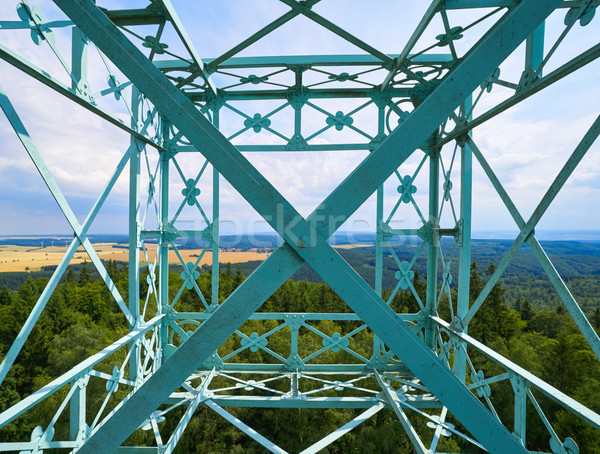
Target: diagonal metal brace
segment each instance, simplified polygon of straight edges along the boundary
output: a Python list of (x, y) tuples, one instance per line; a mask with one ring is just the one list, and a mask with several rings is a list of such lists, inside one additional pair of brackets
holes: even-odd
[[(482, 305), (504, 271), (527, 239), (533, 234), (533, 230), (560, 190), (600, 134), (600, 115), (584, 136), (544, 195), (534, 212), (526, 223), (518, 222), (521, 231), (502, 260), (478, 297), (462, 320), (462, 324), (466, 326)], [(585, 328), (588, 334), (596, 339), (591, 345), (596, 355), (600, 357), (600, 344), (591, 325)], [(478, 150), (471, 138), (467, 137), (467, 142), (472, 148)], [(500, 194), (505, 203), (510, 202), (508, 195)], [(477, 155), (481, 157), (481, 153)]]
[(107, 185), (82, 225), (80, 225), (25, 127), (10, 101), (0, 86), (0, 109), (4, 112), (24, 147), (73, 230), (75, 237), (29, 315), (21, 330), (0, 364), (0, 384), (2, 383), (35, 325), (59, 280), (80, 244), (84, 246), (95, 266), (127, 319), (131, 325), (135, 324), (135, 319), (129, 310), (86, 236), (88, 230), (117, 180), (129, 158), (133, 146), (125, 153)]
[[(600, 359), (600, 338), (591, 325), (580, 307), (534, 235), (531, 234), (524, 239), (530, 246), (568, 311), (598, 359)], [(479, 149), (470, 137), (467, 137), (466, 142), (472, 150), (474, 154), (503, 201), (519, 228), (525, 230), (528, 226)], [(574, 153), (572, 158), (566, 163), (564, 168), (572, 171), (596, 138), (600, 133), (600, 117), (598, 117)], [(515, 253), (507, 252), (506, 266), (517, 253), (522, 243), (515, 241), (515, 245), (511, 249)], [(560, 185), (564, 184), (568, 175), (567, 171), (563, 178), (555, 180)], [(494, 282), (498, 281), (493, 275), (489, 280)], [(489, 294), (482, 291), (484, 298)], [(480, 296), (473, 304), (479, 303)], [(496, 275), (499, 279), (502, 270)], [(484, 299), (481, 299), (483, 305)], [(558, 193), (559, 186), (556, 190)]]
[(396, 393), (387, 382), (386, 383), (379, 373), (375, 370), (375, 376), (379, 385), (383, 391), (386, 399), (394, 411), (403, 427), (417, 454), (429, 454), (432, 452), (425, 447), (418, 434), (409, 420), (406, 414), (402, 408), (400, 400)]

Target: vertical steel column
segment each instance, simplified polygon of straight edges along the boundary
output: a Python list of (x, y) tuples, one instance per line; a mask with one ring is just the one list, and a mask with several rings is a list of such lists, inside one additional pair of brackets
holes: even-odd
[(81, 438), (84, 434), (86, 426), (86, 386), (87, 378), (81, 378), (72, 382), (71, 386), (77, 388), (74, 392), (69, 403), (69, 417), (70, 439), (71, 440), (75, 441)]
[(73, 90), (78, 91), (82, 94), (88, 92), (87, 75), (88, 38), (75, 26), (72, 30), (71, 65), (71, 72), (72, 86)]
[(380, 296), (382, 295), (383, 263), (383, 237), (384, 224), (383, 215), (384, 193), (383, 185), (377, 189), (376, 196), (377, 203), (376, 214), (376, 244), (375, 255), (376, 253), (375, 262), (375, 291)]
[[(167, 313), (169, 305), (169, 243), (170, 239), (169, 216), (169, 168), (171, 156), (170, 151), (165, 151), (160, 154), (160, 191), (159, 200), (160, 222), (159, 228), (161, 233), (157, 247), (159, 254), (159, 301), (161, 313)], [(160, 345), (161, 357), (164, 357), (164, 349), (168, 343), (168, 321), (164, 319), (161, 321), (160, 336)], [(169, 129), (170, 123), (163, 117), (161, 117), (161, 127), (165, 149), (170, 150), (169, 142), (171, 141)]]
[[(383, 252), (384, 232), (385, 228), (384, 221), (384, 183), (377, 188), (376, 197), (376, 232), (375, 265), (375, 291), (381, 298), (382, 294), (383, 266)], [(385, 105), (378, 105), (378, 137), (385, 137)], [(378, 336), (374, 334), (374, 354), (378, 354), (382, 351), (382, 346)]]
[[(471, 243), (471, 229), (472, 225), (471, 221), (472, 203), (472, 152), (470, 147), (465, 143), (461, 143), (461, 173), (460, 206), (459, 235), (459, 267), (458, 272), (457, 317), (462, 320), (469, 310), (470, 287)], [(454, 353), (453, 371), (460, 380), (464, 381), (466, 377), (466, 354), (462, 349), (458, 349)], [(472, 97), (468, 97), (464, 103), (464, 112), (470, 112), (472, 104)], [(467, 331), (467, 325), (463, 329), (466, 334)]]
[[(137, 146), (140, 141), (132, 136), (131, 141), (129, 193), (129, 234), (128, 291), (129, 309), (135, 320), (129, 326), (131, 332), (139, 323), (140, 310), (139, 306), (140, 294), (140, 263), (139, 259), (140, 235), (140, 220), (139, 216), (140, 198), (140, 147)], [(132, 112), (131, 125), (136, 131), (141, 123), (143, 103), (141, 93), (133, 86), (132, 93)], [(132, 351), (129, 362), (129, 368), (130, 380), (135, 382), (138, 376), (140, 341), (133, 341), (130, 347)]]
[[(383, 214), (384, 192), (383, 185), (377, 189), (376, 196), (377, 203), (376, 214), (376, 238), (375, 261), (375, 291), (381, 298), (382, 294), (383, 264), (383, 257), (384, 225)], [(374, 333), (374, 346), (373, 355), (378, 355), (382, 354), (383, 346), (378, 336)]]
[(510, 381), (515, 395), (514, 408), (514, 415), (513, 432), (520, 440), (524, 447), (526, 443), (527, 415), (527, 398), (528, 386), (521, 377), (511, 377)]
[[(383, 240), (384, 222), (383, 218), (384, 190), (384, 184), (378, 187), (376, 194), (377, 205), (376, 212), (376, 244), (375, 281), (375, 291), (380, 297), (382, 293), (383, 253)], [(385, 105), (378, 105), (378, 137), (385, 137)]]
[[(527, 38), (526, 45), (526, 50), (525, 69), (531, 68), (533, 71), (537, 71), (544, 58), (545, 21)], [(540, 77), (542, 76), (542, 72), (540, 72)]]
[(301, 90), (302, 92), (303, 68), (298, 68), (294, 71), (295, 81), (294, 87), (296, 96), (291, 99), (293, 99), (292, 106), (294, 109), (294, 136), (293, 140), (299, 144), (303, 139), (302, 132), (302, 108), (304, 104), (304, 101), (300, 95)]
[[(428, 245), (427, 268), (427, 276), (426, 311), (427, 315), (435, 315), (437, 308), (436, 301), (437, 297), (439, 242), (439, 221), (438, 217), (439, 209), (439, 181), (440, 159), (440, 149), (435, 146), (435, 134), (426, 142), (425, 149), (429, 156), (429, 216), (428, 220), (429, 228), (429, 234), (427, 237)], [(425, 342), (433, 349), (435, 345), (435, 335), (433, 327), (428, 318), (425, 329)]]
[[(219, 234), (219, 201), (220, 197), (219, 193), (220, 189), (220, 174), (213, 166), (213, 204), (212, 209), (213, 213), (212, 234), (212, 278), (211, 301), (213, 308), (217, 307), (219, 303)], [(219, 114), (220, 111), (218, 106), (212, 111), (213, 115), (213, 124), (218, 130), (220, 117)]]

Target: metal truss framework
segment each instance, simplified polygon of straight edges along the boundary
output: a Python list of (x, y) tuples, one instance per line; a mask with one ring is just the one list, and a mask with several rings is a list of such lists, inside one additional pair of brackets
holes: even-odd
[[(600, 57), (600, 43), (547, 72), (546, 68), (572, 28), (586, 26), (593, 19), (599, 0), (434, 0), (398, 55), (376, 49), (316, 12), (318, 0), (279, 0), (290, 10), (217, 58), (200, 56), (169, 0), (153, 0), (144, 9), (110, 10), (86, 0), (53, 0), (65, 19), (47, 21), (39, 8), (24, 1), (17, 3), (18, 20), (0, 17), (0, 58), (130, 135), (130, 144), (84, 222), (79, 223), (4, 90), (0, 89), (0, 106), (73, 230), (74, 239), (0, 366), (1, 386), (78, 247), (83, 246), (129, 324), (130, 333), (0, 414), (0, 429), (57, 392), (64, 397), (49, 424), (35, 429), (29, 441), (0, 441), (0, 451), (38, 452), (53, 448), (82, 452), (173, 452), (198, 406), (206, 405), (271, 452), (287, 452), (227, 411), (227, 407), (312, 408), (356, 408), (364, 412), (302, 452), (318, 452), (381, 410), (393, 410), (417, 453), (435, 453), (441, 437), (454, 436), (493, 453), (527, 452), (527, 421), (539, 417), (548, 431), (548, 453), (577, 453), (573, 439), (559, 439), (538, 402), (539, 395), (549, 398), (600, 431), (600, 416), (466, 334), (468, 325), (523, 244), (527, 242), (596, 356), (600, 359), (600, 340), (533, 233), (535, 226), (600, 133), (600, 117), (592, 124), (528, 220), (523, 218), (476, 143), (475, 128)], [(313, 152), (365, 149), (367, 158), (305, 219), (240, 152), (272, 151)], [(219, 296), (219, 177), (224, 177), (285, 241), (225, 300)], [(469, 304), (473, 156), (480, 165), (521, 232), (475, 301)], [(123, 299), (86, 235), (127, 163), (129, 167), (129, 298)], [(356, 55), (242, 57), (237, 54), (298, 16), (304, 16), (362, 50)], [(376, 288), (371, 288), (326, 241), (373, 193), (377, 195)], [(350, 306), (350, 313), (268, 313), (258, 308), (305, 262)], [(34, 43), (53, 52), (68, 76), (68, 84), (2, 44), (2, 33), (27, 30)], [(514, 426), (506, 428), (493, 407), (493, 388), (506, 381), (514, 392)], [(525, 64), (517, 80), (501, 79), (500, 66), (525, 41)], [(420, 310), (411, 314), (395, 313), (391, 303), (399, 290), (411, 291)], [(210, 297), (203, 294), (197, 281), (205, 252), (212, 251), (212, 285)], [(169, 295), (169, 251), (174, 252), (182, 268), (182, 285), (175, 295)], [(201, 238), (205, 246), (195, 262), (186, 263), (178, 247), (187, 238)], [(427, 260), (426, 296), (423, 301), (413, 285), (415, 263), (421, 256)], [(564, 30), (552, 41), (545, 37), (544, 22), (552, 13), (565, 15)], [(383, 292), (384, 255), (394, 259), (397, 284), (390, 295)], [(120, 446), (137, 429), (154, 433), (155, 447)], [(85, 395), (91, 382), (103, 383), (107, 392), (99, 408), (90, 408)], [(398, 259), (398, 238), (419, 237), (411, 262)], [(411, 210), (420, 227), (396, 230), (394, 220), (402, 210)], [(185, 293), (195, 293), (203, 306), (198, 312), (181, 312), (178, 304)], [(429, 184), (427, 211), (416, 202), (416, 181), (423, 173)], [(180, 407), (186, 408), (173, 433), (161, 433), (161, 423)], [(484, 355), (496, 366), (489, 378), (472, 364), (471, 355)], [(67, 417), (71, 429), (67, 439), (55, 439), (55, 424)], [(398, 190), (392, 209), (383, 206), (388, 178)], [(202, 228), (184, 229), (179, 221), (183, 213), (193, 213)], [(106, 70), (106, 86), (91, 88), (91, 71)], [(174, 201), (169, 189), (172, 174), (181, 177), (181, 198)], [(425, 418), (434, 435), (427, 437), (413, 427), (414, 418)], [(505, 96), (491, 108), (479, 109), (494, 88)], [(65, 30), (71, 30), (71, 65), (63, 58)], [(250, 134), (270, 138), (268, 143), (251, 145), (239, 139)], [(199, 197), (212, 172), (212, 204)], [(334, 130), (348, 132), (339, 144), (323, 138)], [(370, 352), (355, 348), (365, 336), (372, 343)], [(140, 294), (141, 268), (147, 273), (146, 294)], [(451, 254), (445, 257), (441, 239), (452, 240)], [(262, 360), (250, 363), (240, 357), (260, 352)], [(463, 35), (476, 44), (466, 50), (460, 45)], [(343, 330), (331, 333), (325, 322), (333, 321)], [(451, 315), (446, 321), (438, 315), (443, 304)], [(462, 424), (461, 431), (447, 420), (451, 415)], [(425, 45), (422, 38), (433, 33), (435, 40)], [(535, 407), (535, 415), (527, 414), (527, 401)], [(142, 190), (141, 179), (148, 181), (147, 192)], [(334, 102), (347, 107), (330, 109)], [(417, 163), (406, 171), (410, 158)]]

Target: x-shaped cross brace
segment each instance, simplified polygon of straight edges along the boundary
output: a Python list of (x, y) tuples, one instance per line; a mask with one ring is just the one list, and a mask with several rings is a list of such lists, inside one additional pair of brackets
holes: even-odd
[(472, 150), (521, 231), (511, 247), (502, 260), (461, 322), (465, 326), (469, 323), (483, 303), (502, 274), (525, 242), (528, 242), (538, 260), (551, 281), (573, 319), (588, 342), (596, 357), (600, 360), (600, 338), (585, 316), (583, 312), (560, 277), (543, 249), (533, 234), (534, 228), (569, 177), (600, 134), (600, 115), (592, 125), (563, 167), (527, 222), (523, 218), (478, 148), (470, 137), (466, 136), (466, 142)]
[(506, 15), (469, 53), (418, 108), (326, 198), (322, 204), (306, 219), (244, 158), (238, 150), (209, 123), (183, 93), (170, 83), (151, 62), (147, 60), (89, 0), (53, 0), (73, 21), (154, 104), (277, 231), (287, 241), (262, 264), (135, 394), (124, 401), (78, 452), (82, 453), (111, 452), (159, 405), (203, 362), (288, 278), (306, 261), (445, 405), (491, 453), (525, 452), (524, 448), (437, 357), (397, 316), (327, 242), (327, 238), (411, 155), (452, 111), (560, 4), (562, 0), (525, 0)]
[[(136, 318), (132, 315), (97, 254), (87, 237), (87, 233), (107, 197), (132, 154), (138, 146), (136, 143), (132, 144), (120, 161), (107, 185), (88, 214), (84, 222), (80, 224), (56, 182), (11, 102), (0, 86), (0, 108), (5, 114), (31, 159), (68, 222), (74, 233), (74, 238), (42, 293), (34, 306), (16, 338), (0, 364), (0, 384), (2, 384), (28, 337), (31, 333), (57, 284), (80, 245), (82, 245), (131, 326), (135, 326), (137, 322)], [(142, 130), (147, 128), (147, 123)]]

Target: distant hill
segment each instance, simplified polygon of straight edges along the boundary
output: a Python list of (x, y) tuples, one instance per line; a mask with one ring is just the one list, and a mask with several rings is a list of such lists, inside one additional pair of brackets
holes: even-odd
[[(587, 310), (600, 306), (600, 242), (589, 239), (595, 236), (591, 233), (571, 232), (571, 236), (586, 236), (586, 240), (539, 241), (544, 249), (580, 304)], [(506, 290), (506, 301), (510, 304), (527, 297), (534, 306), (557, 306), (559, 299), (529, 246), (525, 244), (505, 271), (501, 280)], [(370, 233), (340, 232), (333, 236), (330, 242), (334, 245), (357, 245), (353, 248), (338, 248), (339, 253), (370, 285), (374, 285), (375, 275), (375, 235)], [(480, 270), (486, 270), (490, 263), (498, 264), (513, 243), (512, 239), (473, 239), (471, 262), (476, 262)], [(221, 247), (245, 249), (256, 248), (273, 248), (282, 243), (280, 237), (272, 232), (250, 235), (222, 235)], [(398, 260), (410, 262), (423, 243), (416, 237), (395, 237), (391, 244)], [(5, 285), (14, 290), (29, 277), (50, 277), (54, 267), (48, 267), (45, 271), (28, 273), (22, 272), (0, 273), (0, 288)], [(52, 236), (20, 238), (0, 237), (0, 244), (15, 244), (25, 246), (39, 246), (42, 240), (47, 246), (53, 241), (71, 241), (71, 236)], [(394, 275), (398, 268), (388, 246), (383, 251), (383, 288), (392, 289), (398, 282)], [(454, 248), (454, 240), (444, 237), (441, 242), (441, 251), (446, 260), (453, 256), (451, 270), (456, 283), (458, 263), (458, 248)], [(126, 247), (128, 242), (128, 235), (89, 235), (92, 243), (117, 243)], [(321, 282), (320, 278), (309, 266), (305, 265), (292, 278), (297, 281)], [(416, 260), (413, 269), (423, 278), (426, 273), (426, 245)], [(240, 268), (242, 274), (248, 275), (262, 262), (255, 261), (232, 265), (234, 269)], [(201, 247), (202, 243), (182, 239), (178, 247), (185, 249)], [(180, 271), (180, 267), (172, 266), (173, 271)], [(567, 238), (569, 234), (563, 232), (560, 236)]]
[[(541, 241), (542, 246), (580, 305), (587, 311), (600, 306), (600, 242), (562, 241)], [(526, 243), (521, 249), (503, 274), (501, 282), (505, 289), (506, 302), (512, 305), (519, 299), (527, 298), (535, 307), (556, 307), (559, 303), (559, 298), (548, 279), (530, 247)], [(480, 270), (486, 270), (491, 263), (498, 265), (512, 244), (513, 240), (473, 240), (472, 247), (471, 261), (476, 262)], [(374, 286), (375, 276), (375, 247), (370, 245), (351, 248), (339, 248), (338, 252), (370, 285)], [(394, 275), (398, 268), (390, 251), (387, 247), (383, 253), (383, 289), (393, 289), (398, 282)], [(410, 262), (421, 245), (420, 240), (413, 239), (409, 243), (393, 245), (398, 262)], [(305, 264), (292, 278), (297, 281), (322, 282), (317, 273)], [(427, 247), (423, 248), (413, 267), (423, 279), (426, 274)], [(442, 239), (442, 253), (446, 261), (451, 257), (454, 242), (450, 239)], [(261, 262), (248, 262), (239, 265), (243, 275), (249, 275)], [(456, 249), (452, 258), (451, 271), (455, 286), (458, 267), (458, 250)]]
[[(220, 235), (220, 246), (226, 248), (237, 248), (244, 249), (268, 247), (278, 247), (282, 242), (281, 236), (273, 232), (226, 234)], [(590, 243), (600, 243), (600, 231), (591, 230), (585, 231), (568, 230), (564, 231), (542, 230), (535, 233), (539, 241)], [(0, 245), (40, 246), (43, 241), (46, 246), (53, 242), (63, 244), (72, 240), (73, 235), (59, 235), (0, 236)], [(375, 243), (376, 234), (371, 232), (338, 231), (328, 240), (331, 245), (371, 245)], [(495, 242), (507, 241), (512, 242), (518, 235), (518, 231), (477, 231), (473, 233), (474, 242), (489, 241)], [(127, 245), (128, 241), (128, 234), (89, 234), (88, 239), (93, 243), (114, 243)], [(206, 245), (208, 241), (200, 237), (194, 238), (179, 238), (176, 242), (179, 248), (197, 248)], [(403, 237), (395, 236), (390, 241), (394, 245), (409, 244), (419, 244), (421, 240), (417, 237)], [(149, 242), (157, 242), (151, 239), (145, 240)]]
[[(53, 244), (56, 246), (61, 245), (70, 244), (73, 238), (73, 235), (43, 235), (39, 236), (0, 236), (0, 245), (14, 245), (21, 246), (40, 247), (42, 243), (46, 246)], [(91, 243), (107, 243), (128, 244), (128, 235), (120, 234), (95, 234), (87, 236)]]

